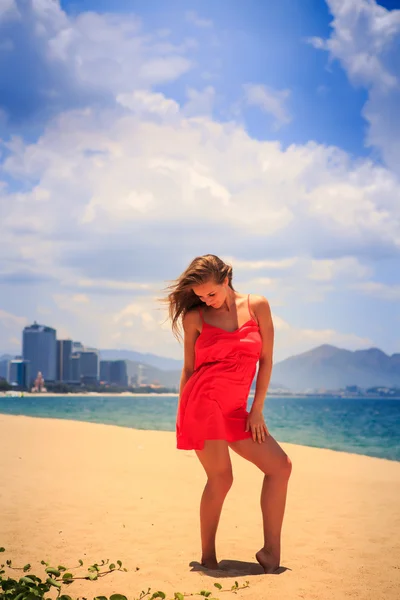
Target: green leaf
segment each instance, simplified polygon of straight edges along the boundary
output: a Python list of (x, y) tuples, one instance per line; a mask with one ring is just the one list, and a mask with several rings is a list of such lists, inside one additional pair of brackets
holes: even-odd
[(34, 580), (30, 577), (22, 577), (19, 579), (19, 583), (24, 583), (28, 585), (35, 585), (35, 584)]
[(64, 573), (62, 577), (63, 580), (68, 580), (73, 579), (73, 574), (68, 572), (66, 573)]
[(96, 600), (108, 600), (108, 598), (104, 596), (97, 596), (93, 599)]
[(93, 581), (98, 579), (98, 575), (96, 571), (95, 573), (89, 573), (88, 575), (88, 579)]
[[(158, 592), (153, 593), (150, 600), (152, 600), (156, 598), (162, 598), (160, 599), (165, 600), (166, 596), (164, 592), (160, 591), (156, 591)], [(111, 598), (109, 599), (111, 600)]]
[(61, 583), (60, 583), (56, 581), (50, 577), (46, 579), (46, 583), (48, 583), (48, 584), (58, 588), (61, 588)]
[(122, 563), (119, 559), (117, 562), (117, 564), (120, 566), (118, 567), (122, 567)]
[(66, 571), (67, 569), (67, 568), (61, 565), (59, 565), (58, 568), (60, 571)]
[(208, 597), (212, 594), (211, 593), (210, 591), (202, 590), (201, 592), (200, 590), (200, 595), (205, 596), (203, 597)]
[(35, 600), (38, 598), (42, 598), (42, 595), (40, 591), (36, 588), (32, 588), (28, 594), (24, 596), (24, 600)]
[(32, 565), (28, 564), (23, 567), (23, 571), (26, 572), (29, 570), (30, 570), (31, 566)]
[(78, 561), (81, 567), (82, 565), (83, 567), (83, 562), (80, 558), (79, 561)]
[(59, 596), (58, 599), (59, 600), (72, 600), (71, 596), (63, 594), (64, 595)]
[(46, 573), (55, 575), (57, 577), (61, 576), (60, 575), (60, 571), (57, 569), (50, 567), (49, 567), (45, 569)]
[(118, 594), (113, 594), (110, 596), (110, 600), (127, 600), (127, 597), (124, 595), (120, 594), (116, 593)]
[(217, 589), (221, 590), (222, 589), (222, 585), (219, 583), (214, 583), (214, 585)]
[(0, 552), (5, 552), (5, 548), (4, 547), (0, 547)]
[(184, 600), (184, 595), (182, 593), (178, 592), (177, 591), (174, 595), (175, 600)]
[(117, 566), (113, 563), (112, 562), (109, 566), (110, 571), (111, 570), (114, 570), (116, 567)]

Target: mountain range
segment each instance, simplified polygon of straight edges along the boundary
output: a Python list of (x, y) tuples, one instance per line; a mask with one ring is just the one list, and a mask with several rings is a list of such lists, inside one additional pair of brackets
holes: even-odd
[[(325, 344), (303, 353), (293, 356), (274, 364), (270, 387), (292, 390), (321, 389), (333, 389), (356, 385), (362, 388), (366, 388), (378, 386), (389, 387), (400, 387), (400, 352), (390, 356), (377, 348), (362, 350), (350, 351)], [(107, 359), (122, 358), (132, 361), (129, 368), (134, 370), (138, 368), (138, 362), (143, 365), (142, 374), (149, 381), (155, 380), (164, 385), (178, 385), (183, 362), (175, 359), (168, 359), (152, 354), (143, 354), (136, 352), (107, 350), (101, 352), (102, 357)]]
[[(400, 352), (390, 356), (377, 348), (353, 351), (338, 348), (331, 345), (322, 345), (309, 351), (293, 356), (274, 364), (270, 388), (281, 388), (293, 391), (301, 391), (309, 389), (335, 389), (353, 385), (363, 388), (380, 386), (385, 387), (400, 387)], [(112, 350), (108, 349), (100, 351), (100, 359), (105, 360), (127, 360), (128, 376), (140, 376), (144, 383), (158, 382), (162, 386), (178, 388), (183, 361), (152, 354), (126, 350)], [(0, 359), (0, 378), (7, 360), (11, 359), (12, 355), (2, 355)]]

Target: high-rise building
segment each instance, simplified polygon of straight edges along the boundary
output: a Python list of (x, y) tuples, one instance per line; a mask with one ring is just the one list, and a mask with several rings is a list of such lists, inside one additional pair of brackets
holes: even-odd
[(84, 350), (79, 352), (80, 362), (80, 379), (82, 383), (97, 383), (99, 379), (99, 361), (98, 352), (95, 350)]
[(8, 358), (1, 360), (0, 361), (0, 379), (3, 379), (8, 380), (9, 369), (9, 365), (10, 359), (6, 359)]
[(30, 362), (21, 358), (17, 358), (10, 361), (9, 364), (8, 382), (12, 385), (20, 387), (25, 389), (29, 387), (30, 383)]
[(70, 383), (74, 383), (75, 384), (80, 383), (81, 379), (80, 368), (80, 354), (72, 354), (70, 358)]
[(41, 372), (45, 381), (56, 381), (56, 375), (57, 350), (56, 337), (56, 330), (47, 326), (35, 323), (24, 328), (22, 345), (23, 351), (23, 359), (30, 362), (30, 373), (29, 375), (31, 383), (37, 376), (38, 372)]
[(106, 383), (119, 385), (124, 387), (128, 385), (127, 364), (125, 360), (104, 360), (100, 362), (100, 381)]
[(127, 371), (127, 365), (125, 360), (116, 360), (112, 361), (110, 369), (110, 382), (122, 386), (127, 386), (128, 382)]
[(63, 382), (67, 382), (71, 380), (71, 363), (70, 359), (72, 354), (72, 340), (57, 340), (57, 364), (56, 377), (57, 381)]
[(100, 382), (105, 383), (110, 383), (111, 373), (111, 367), (112, 361), (110, 360), (101, 360), (100, 363)]

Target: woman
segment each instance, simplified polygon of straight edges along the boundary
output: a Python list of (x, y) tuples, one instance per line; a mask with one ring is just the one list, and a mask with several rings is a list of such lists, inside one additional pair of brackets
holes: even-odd
[[(289, 458), (270, 434), (263, 418), (263, 406), (271, 375), (274, 332), (268, 301), (264, 297), (239, 294), (232, 286), (232, 268), (215, 255), (206, 255), (195, 258), (184, 272), (169, 288), (168, 303), (173, 332), (179, 338), (178, 322), (181, 318), (184, 332), (184, 364), (181, 378), (177, 418), (177, 449), (194, 449), (207, 475), (207, 481), (201, 500), (200, 511), (202, 554), (201, 563), (205, 568), (218, 569), (215, 540), (223, 502), (233, 482), (229, 448), (257, 466), (264, 474), (261, 496), (264, 536), (264, 545), (255, 555), (266, 573), (272, 573), (279, 567), (281, 551), (281, 531), (286, 499), (287, 486), (291, 471), (291, 463)], [(250, 412), (246, 410), (248, 394), (259, 362), (255, 393)]]

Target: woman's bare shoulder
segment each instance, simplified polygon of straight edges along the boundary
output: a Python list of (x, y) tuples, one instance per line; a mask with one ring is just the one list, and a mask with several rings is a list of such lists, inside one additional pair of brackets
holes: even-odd
[(258, 307), (265, 307), (263, 308), (269, 307), (269, 303), (266, 297), (261, 295), (254, 294), (250, 294), (250, 301), (251, 305), (257, 308)]
[(201, 330), (201, 319), (200, 314), (198, 308), (196, 308), (187, 311), (183, 317), (182, 322), (183, 327), (186, 332), (190, 332), (196, 330)]

